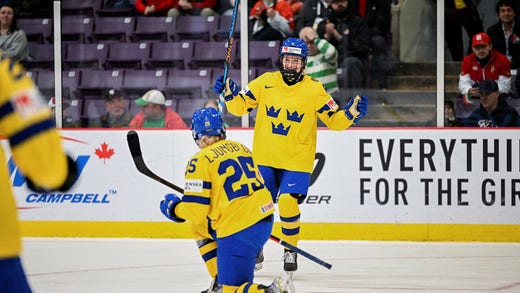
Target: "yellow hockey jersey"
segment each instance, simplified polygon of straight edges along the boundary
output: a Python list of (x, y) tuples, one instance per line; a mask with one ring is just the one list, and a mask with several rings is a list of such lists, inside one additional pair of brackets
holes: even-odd
[[(11, 148), (13, 158), (21, 172), (38, 185), (50, 189), (59, 187), (65, 182), (68, 172), (66, 156), (62, 148), (60, 137), (54, 126), (50, 110), (32, 81), (26, 74), (21, 65), (0, 53), (0, 132), (3, 138), (7, 138)], [(13, 196), (4, 150), (0, 146), (0, 258), (12, 257), (20, 254), (21, 246), (19, 226), (15, 200)]]
[(274, 213), (274, 205), (269, 192), (264, 186), (264, 182), (253, 160), (251, 152), (247, 147), (240, 143), (228, 140), (222, 140), (201, 150), (191, 158), (187, 164), (185, 175), (185, 189), (181, 204), (177, 204), (174, 211), (176, 216), (199, 225), (209, 222), (212, 229), (216, 231), (217, 237), (225, 237), (249, 227), (260, 220)]
[(344, 110), (338, 110), (338, 106), (319, 81), (308, 76), (304, 76), (302, 81), (290, 86), (285, 83), (280, 71), (265, 73), (249, 83), (247, 87), (239, 93), (239, 95), (226, 103), (227, 110), (234, 115), (240, 116), (257, 107), (253, 146), (253, 151), (256, 164), (263, 165), (294, 171), (312, 172), (316, 148), (318, 118), (331, 130), (344, 130), (354, 123), (346, 117)]

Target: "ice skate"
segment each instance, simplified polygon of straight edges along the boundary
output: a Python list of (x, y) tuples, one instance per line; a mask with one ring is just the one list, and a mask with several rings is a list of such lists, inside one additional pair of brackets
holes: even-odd
[(256, 259), (256, 261), (254, 269), (255, 272), (263, 268), (263, 263), (264, 259), (263, 250), (262, 250), (257, 254)]
[(268, 287), (265, 290), (266, 293), (295, 293), (294, 286), (292, 283), (292, 279), (285, 279), (281, 277), (276, 277), (278, 278), (275, 278), (272, 284)]
[(209, 287), (210, 288), (202, 291), (200, 292), (202, 293), (221, 293), (223, 292), (223, 288), (222, 286), (218, 284), (218, 277), (215, 277), (211, 282)]
[(297, 256), (296, 252), (289, 250), (285, 250), (283, 257), (284, 265), (284, 271), (287, 272), (293, 272), (297, 270)]

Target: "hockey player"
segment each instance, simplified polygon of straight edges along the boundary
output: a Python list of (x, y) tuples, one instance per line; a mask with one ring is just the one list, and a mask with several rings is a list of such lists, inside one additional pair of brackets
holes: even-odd
[(215, 108), (204, 108), (194, 112), (191, 127), (194, 139), (201, 150), (188, 161), (185, 173), (185, 190), (182, 199), (174, 194), (167, 194), (160, 204), (161, 212), (169, 219), (176, 222), (190, 221), (195, 226), (203, 226), (207, 223), (212, 236), (217, 245), (217, 259), (218, 281), (223, 287), (223, 293), (240, 292), (289, 292), (283, 287), (280, 276), (269, 287), (253, 283), (255, 260), (256, 256), (269, 238), (273, 223), (274, 204), (248, 148), (240, 143), (227, 140), (222, 119)]
[[(283, 239), (293, 245), (297, 246), (300, 230), (300, 213), (299, 206), (304, 200), (308, 191), (315, 156), (318, 118), (331, 130), (343, 130), (358, 122), (368, 111), (368, 100), (365, 96), (353, 98), (341, 110), (319, 81), (303, 74), (309, 52), (304, 40), (296, 38), (288, 38), (281, 44), (279, 61), (280, 65), (279, 71), (265, 73), (249, 83), (245, 89), (239, 92), (239, 86), (231, 79), (223, 80), (223, 75), (217, 78), (214, 89), (219, 94), (223, 92), (227, 109), (232, 115), (241, 116), (258, 107), (254, 132), (253, 154), (266, 185), (272, 195), (273, 201), (277, 201), (281, 223)], [(289, 277), (297, 268), (296, 252), (284, 250), (284, 271), (288, 272)], [(259, 255), (260, 261), (264, 257)]]
[[(50, 108), (46, 105), (32, 80), (26, 74), (22, 66), (0, 53), (0, 132), (8, 140), (13, 158), (18, 168), (27, 178), (28, 187), (38, 192), (46, 192), (52, 190), (66, 191), (71, 187), (77, 174), (77, 167), (73, 160), (65, 154), (61, 144), (61, 140), (53, 122)], [(0, 270), (0, 292), (12, 292), (23, 293), (31, 291), (20, 260), (21, 246), (21, 238), (15, 201), (11, 187), (4, 150), (0, 147)]]

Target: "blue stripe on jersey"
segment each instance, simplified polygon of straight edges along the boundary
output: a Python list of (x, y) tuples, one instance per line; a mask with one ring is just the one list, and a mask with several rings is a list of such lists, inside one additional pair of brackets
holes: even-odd
[(297, 228), (290, 229), (284, 228), (282, 228), (282, 234), (285, 235), (290, 236), (299, 234), (300, 229), (299, 227)]
[(0, 106), (0, 119), (2, 119), (6, 116), (10, 114), (14, 111), (14, 109), (11, 103), (9, 101), (4, 104)]
[(243, 292), (249, 292), (249, 290), (252, 285), (252, 284), (248, 282), (246, 286), (243, 288)]
[(202, 255), (202, 257), (204, 261), (205, 262), (206, 262), (212, 259), (217, 257), (217, 250), (215, 249), (212, 250)]
[(255, 101), (256, 101), (256, 98), (251, 91), (247, 91), (246, 94), (249, 98)]
[(300, 218), (300, 214), (297, 215), (292, 217), (282, 217), (280, 216), (281, 221), (286, 222), (295, 222), (299, 220)]
[(20, 144), (38, 134), (54, 127), (54, 123), (51, 119), (47, 119), (34, 124), (33, 124), (26, 128), (12, 135), (9, 139), (10, 143), (12, 147), (15, 147)]
[(189, 195), (184, 195), (182, 199), (183, 202), (199, 203), (200, 204), (209, 205), (210, 203), (210, 199), (205, 197)]
[(211, 189), (212, 185), (211, 186), (211, 182), (205, 181), (203, 181), (203, 189)]

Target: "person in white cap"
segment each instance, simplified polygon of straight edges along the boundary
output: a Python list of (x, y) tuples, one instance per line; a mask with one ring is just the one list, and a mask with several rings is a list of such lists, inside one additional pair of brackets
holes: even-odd
[(136, 128), (159, 128), (182, 129), (187, 129), (187, 126), (178, 113), (169, 108), (165, 104), (165, 96), (158, 90), (153, 89), (147, 92), (144, 96), (139, 99), (135, 100), (136, 104), (142, 107), (141, 111), (137, 113), (129, 124), (129, 127)]

